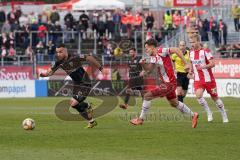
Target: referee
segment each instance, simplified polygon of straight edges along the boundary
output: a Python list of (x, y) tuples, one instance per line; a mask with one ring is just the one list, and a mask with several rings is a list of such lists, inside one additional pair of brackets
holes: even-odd
[[(172, 56), (172, 60), (174, 63), (175, 69), (177, 72), (177, 91), (178, 101), (184, 102), (183, 101), (183, 100), (186, 95), (188, 89), (189, 81), (188, 77), (187, 76), (188, 72), (186, 71), (184, 67), (184, 63), (182, 61), (177, 55), (178, 54), (173, 54)], [(187, 62), (191, 61), (190, 60), (189, 55), (190, 51), (187, 49), (185, 41), (180, 41), (179, 44), (179, 48), (182, 52)]]

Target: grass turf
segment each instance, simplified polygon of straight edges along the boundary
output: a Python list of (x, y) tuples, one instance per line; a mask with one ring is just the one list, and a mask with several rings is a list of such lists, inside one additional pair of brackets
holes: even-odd
[[(240, 112), (239, 103), (239, 99), (229, 98), (224, 98), (223, 100), (228, 111), (230, 123), (223, 124), (219, 112), (214, 112), (214, 123), (207, 123), (206, 115), (201, 107), (196, 102), (195, 98), (190, 98), (186, 99), (186, 103), (191, 106), (191, 109), (200, 113), (199, 125), (196, 129), (192, 129), (190, 119), (181, 117), (177, 110), (170, 107), (165, 100), (155, 100), (152, 104), (151, 112), (153, 116), (141, 126), (133, 126), (129, 124), (128, 120), (140, 111), (140, 107), (131, 107), (126, 111), (116, 108), (111, 112), (104, 116), (97, 119), (99, 125), (95, 128), (89, 129), (83, 129), (87, 122), (71, 121), (73, 122), (59, 120), (54, 113), (54, 106), (63, 98), (35, 98), (33, 99), (0, 99), (0, 160), (7, 160), (79, 160), (194, 160), (238, 160), (240, 156), (240, 121), (239, 116)], [(36, 128), (32, 131), (26, 131), (21, 128), (21, 121), (28, 117), (33, 118), (36, 122)], [(215, 105), (208, 99), (209, 104), (213, 111), (217, 111)], [(98, 103), (95, 99), (90, 99), (94, 104)], [(140, 106), (140, 99), (137, 106)]]

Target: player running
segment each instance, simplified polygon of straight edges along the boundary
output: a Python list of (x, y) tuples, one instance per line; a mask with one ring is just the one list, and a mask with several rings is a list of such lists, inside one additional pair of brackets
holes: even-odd
[(95, 58), (91, 56), (81, 55), (76, 55), (68, 53), (67, 49), (64, 44), (60, 44), (56, 49), (56, 59), (57, 59), (54, 65), (53, 64), (51, 68), (49, 68), (47, 72), (43, 73), (40, 74), (41, 77), (46, 77), (51, 76), (55, 73), (54, 72), (61, 68), (71, 77), (73, 82), (74, 82), (73, 95), (72, 99), (70, 101), (70, 106), (76, 109), (80, 114), (83, 117), (89, 122), (87, 128), (91, 128), (97, 125), (97, 123), (95, 119), (94, 121), (93, 114), (93, 110), (90, 104), (85, 102), (84, 102), (88, 95), (91, 89), (91, 82), (89, 76), (82, 66), (81, 62), (86, 61), (87, 61), (92, 65), (96, 67), (101, 71), (102, 71), (102, 69), (101, 65), (97, 62)]
[(205, 90), (208, 92), (215, 103), (217, 107), (221, 113), (224, 124), (225, 123), (229, 122), (226, 111), (225, 111), (223, 102), (221, 100), (218, 96), (216, 83), (211, 69), (215, 66), (213, 57), (209, 50), (204, 49), (201, 47), (199, 35), (192, 35), (190, 38), (190, 42), (192, 46), (193, 50), (190, 53), (190, 58), (191, 64), (189, 74), (189, 78), (194, 78), (194, 88), (198, 103), (202, 106), (203, 106), (205, 110), (207, 113), (208, 120), (209, 122), (213, 121), (212, 111), (210, 109), (207, 102), (206, 101), (203, 97), (203, 94)]
[(198, 113), (194, 113), (183, 103), (177, 100), (176, 94), (175, 92), (177, 84), (173, 66), (170, 54), (175, 53), (183, 60), (186, 69), (189, 68), (189, 67), (180, 50), (176, 48), (157, 48), (157, 44), (156, 40), (152, 39), (150, 39), (145, 42), (145, 47), (146, 51), (149, 56), (150, 57), (142, 60), (144, 72), (141, 72), (141, 75), (149, 75), (154, 69), (155, 68), (157, 69), (158, 79), (155, 80), (162, 82), (160, 84), (155, 87), (155, 88), (150, 90), (146, 93), (144, 94), (144, 98), (142, 106), (142, 110), (139, 118), (132, 119), (130, 122), (134, 125), (139, 125), (143, 124), (144, 120), (146, 117), (147, 112), (151, 105), (151, 100), (158, 97), (166, 97), (171, 106), (176, 108), (182, 112), (191, 115), (192, 119), (192, 126), (194, 129), (197, 125), (198, 115)]
[(133, 90), (137, 90), (141, 92), (141, 96), (142, 95), (143, 85), (143, 78), (144, 77), (140, 76), (140, 72), (142, 71), (142, 67), (140, 63), (139, 63), (141, 59), (140, 57), (137, 57), (136, 49), (135, 48), (131, 48), (129, 51), (130, 58), (131, 58), (129, 62), (128, 61), (129, 71), (129, 80), (126, 91), (126, 95), (124, 99), (124, 104), (120, 104), (119, 108), (126, 109), (128, 108), (128, 103), (130, 98), (130, 94), (132, 94)]
[[(174, 63), (175, 69), (177, 72), (177, 93), (178, 101), (184, 102), (183, 101), (183, 100), (186, 95), (188, 88), (189, 82), (189, 78), (187, 77), (188, 73), (184, 68), (185, 66), (182, 60), (176, 53), (172, 54), (172, 59)], [(190, 61), (189, 57), (189, 53), (190, 51), (186, 48), (186, 44), (185, 41), (180, 41), (179, 44), (179, 48), (183, 54), (184, 57), (188, 64)]]

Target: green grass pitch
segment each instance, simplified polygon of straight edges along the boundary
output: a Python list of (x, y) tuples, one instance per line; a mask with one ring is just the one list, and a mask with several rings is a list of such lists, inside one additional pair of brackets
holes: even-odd
[[(200, 113), (199, 125), (196, 129), (192, 129), (190, 120), (186, 117), (181, 117), (178, 111), (168, 105), (165, 99), (160, 99), (153, 101), (150, 113), (155, 113), (155, 118), (150, 118), (141, 126), (133, 126), (129, 124), (129, 118), (133, 116), (140, 111), (140, 99), (138, 102), (138, 107), (131, 107), (127, 111), (116, 108), (111, 112), (97, 119), (99, 125), (95, 128), (89, 129), (84, 129), (86, 122), (72, 121), (63, 121), (57, 118), (54, 113), (54, 106), (63, 98), (38, 98), (26, 99), (21, 98), (19, 99), (0, 99), (0, 160), (239, 160), (240, 156), (240, 100), (236, 98), (223, 98), (224, 103), (229, 115), (229, 124), (223, 124), (220, 115), (212, 101), (207, 99), (211, 108), (214, 112), (214, 123), (207, 123), (206, 115), (198, 104), (194, 98), (187, 98), (185, 103), (192, 107), (191, 109)], [(36, 128), (32, 131), (26, 131), (22, 129), (21, 124), (24, 119), (30, 117), (36, 121)], [(93, 104), (99, 103), (92, 98)]]

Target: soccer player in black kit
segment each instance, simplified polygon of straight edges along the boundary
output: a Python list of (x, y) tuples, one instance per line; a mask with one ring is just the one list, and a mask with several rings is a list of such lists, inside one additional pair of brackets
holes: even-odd
[(50, 67), (46, 73), (42, 73), (41, 72), (40, 77), (46, 77), (51, 76), (55, 73), (54, 72), (61, 68), (71, 77), (74, 84), (73, 91), (73, 96), (71, 100), (70, 101), (70, 106), (76, 109), (80, 114), (84, 118), (89, 121), (87, 128), (92, 128), (97, 125), (97, 124), (93, 117), (93, 110), (90, 104), (85, 102), (85, 100), (87, 97), (91, 89), (91, 82), (89, 76), (82, 66), (81, 62), (86, 61), (87, 61), (93, 66), (97, 68), (101, 71), (102, 71), (102, 67), (97, 61), (95, 58), (89, 55), (76, 55), (68, 53), (67, 49), (64, 44), (60, 44), (60, 45), (56, 47), (56, 60), (54, 65), (52, 65), (51, 69)]
[(126, 95), (124, 99), (124, 104), (120, 104), (119, 108), (126, 109), (128, 108), (128, 104), (130, 97), (130, 96), (134, 89), (135, 90), (139, 90), (141, 92), (141, 96), (143, 95), (142, 90), (143, 92), (143, 87), (144, 81), (143, 83), (143, 78), (144, 77), (140, 76), (140, 72), (142, 71), (142, 67), (140, 63), (141, 57), (137, 57), (136, 49), (135, 48), (131, 48), (129, 51), (130, 59), (128, 62), (129, 72), (129, 79), (126, 91)]

